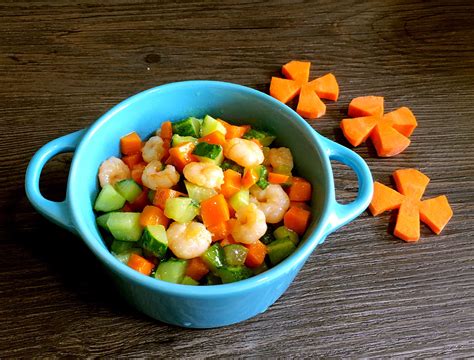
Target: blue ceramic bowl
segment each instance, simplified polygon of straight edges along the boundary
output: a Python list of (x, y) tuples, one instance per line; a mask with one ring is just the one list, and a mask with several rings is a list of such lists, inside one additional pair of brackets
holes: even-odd
[[(198, 328), (218, 327), (239, 322), (263, 312), (283, 294), (313, 251), (329, 234), (358, 216), (369, 204), (373, 191), (371, 174), (365, 162), (354, 152), (318, 134), (296, 113), (284, 104), (261, 92), (237, 84), (209, 81), (188, 81), (163, 85), (140, 93), (120, 103), (109, 111), (88, 128), (56, 139), (42, 147), (31, 160), (26, 173), (26, 191), (30, 201), (38, 211), (50, 220), (79, 236), (107, 269), (122, 295), (139, 310), (160, 321), (185, 327)], [(257, 276), (236, 283), (212, 286), (190, 286), (168, 283), (142, 275), (116, 260), (104, 244), (97, 227), (93, 210), (93, 203), (98, 191), (97, 171), (102, 161), (111, 156), (119, 156), (119, 137), (136, 130), (142, 138), (147, 138), (166, 120), (176, 121), (189, 116), (204, 116), (206, 113), (235, 123), (249, 124), (273, 131), (277, 137), (279, 144), (291, 148), (299, 174), (309, 180), (313, 186), (311, 223), (297, 250), (288, 258), (275, 267)], [(66, 200), (62, 202), (55, 202), (45, 199), (39, 191), (39, 181), (42, 169), (47, 161), (57, 154), (64, 152), (74, 152), (68, 180)], [(331, 159), (337, 160), (351, 167), (357, 175), (359, 184), (358, 196), (351, 204), (342, 205), (336, 202), (332, 170), (330, 164)]]

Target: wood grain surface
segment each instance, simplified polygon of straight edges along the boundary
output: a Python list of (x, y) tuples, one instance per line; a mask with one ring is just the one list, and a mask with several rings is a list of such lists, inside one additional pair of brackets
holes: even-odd
[[(214, 358), (231, 357), (285, 357), (356, 358), (363, 357), (474, 357), (474, 90), (474, 7), (472, 1), (420, 2), (401, 1), (221, 1), (217, 2), (95, 1), (1, 1), (0, 6), (0, 169), (1, 177), (0, 358), (70, 356)], [(312, 77), (333, 71), (342, 87), (338, 103), (328, 102), (327, 116), (310, 124), (321, 134), (348, 146), (338, 127), (352, 97), (371, 94), (385, 96), (387, 110), (408, 105), (420, 122), (405, 153), (390, 159), (378, 159), (371, 144), (355, 149), (368, 163), (376, 180), (389, 184), (389, 175), (399, 167), (417, 167), (432, 179), (425, 196), (447, 195), (455, 214), (440, 237), (422, 225), (422, 238), (417, 244), (406, 244), (389, 234), (389, 214), (374, 218), (367, 213), (333, 234), (312, 255), (290, 288), (266, 313), (236, 325), (214, 330), (187, 330), (159, 323), (137, 312), (120, 299), (98, 263), (82, 241), (44, 219), (31, 207), (24, 193), (24, 174), (29, 159), (43, 144), (62, 135), (86, 127), (116, 103), (137, 92), (160, 84), (187, 79), (212, 79), (239, 83), (267, 92), (270, 77), (278, 74), (281, 65), (292, 59), (312, 60)], [(71, 153), (50, 160), (42, 174), (41, 189), (52, 200), (63, 199)], [(356, 178), (346, 166), (333, 163), (340, 201), (351, 201), (357, 192)]]

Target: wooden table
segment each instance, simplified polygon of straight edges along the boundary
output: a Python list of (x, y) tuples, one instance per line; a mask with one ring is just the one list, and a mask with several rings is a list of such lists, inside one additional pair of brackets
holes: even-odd
[[(437, 357), (474, 356), (474, 223), (474, 110), (474, 7), (470, 1), (417, 3), (395, 1), (255, 2), (185, 2), (156, 4), (152, 1), (91, 1), (17, 1), (0, 3), (0, 146), (1, 168), (0, 357), (63, 356), (96, 356), (225, 357), (229, 356), (338, 357), (433, 356)], [(426, 197), (447, 194), (455, 215), (440, 237), (422, 225), (422, 239), (417, 244), (406, 244), (389, 233), (389, 214), (374, 218), (367, 213), (333, 234), (314, 253), (289, 289), (267, 312), (241, 324), (213, 330), (186, 330), (156, 322), (133, 310), (120, 299), (83, 241), (45, 220), (30, 205), (24, 193), (24, 174), (29, 159), (43, 144), (62, 135), (86, 127), (116, 103), (137, 92), (163, 83), (191, 79), (229, 80), (267, 92), (270, 77), (278, 74), (281, 65), (292, 59), (312, 60), (312, 78), (333, 71), (342, 89), (338, 103), (328, 102), (327, 116), (309, 123), (321, 134), (348, 146), (338, 127), (351, 98), (364, 95), (385, 95), (386, 110), (408, 105), (420, 122), (405, 153), (390, 159), (378, 159), (371, 144), (354, 149), (368, 162), (375, 179), (389, 185), (389, 176), (396, 168), (417, 167), (431, 178)], [(55, 201), (63, 199), (71, 153), (54, 158), (43, 171), (41, 187), (44, 194)], [(339, 200), (353, 200), (358, 187), (353, 174), (347, 167), (334, 163)]]

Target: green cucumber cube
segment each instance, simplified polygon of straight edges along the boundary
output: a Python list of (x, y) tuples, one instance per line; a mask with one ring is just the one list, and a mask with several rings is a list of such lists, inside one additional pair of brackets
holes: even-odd
[(186, 285), (191, 285), (195, 286), (199, 285), (199, 282), (188, 276), (184, 276), (183, 280), (182, 280), (181, 284)]
[(195, 219), (193, 218), (199, 214), (199, 204), (194, 200), (188, 197), (180, 197), (176, 198), (171, 198), (166, 201), (164, 212), (167, 217), (176, 221), (180, 223), (185, 223)]
[(147, 225), (144, 230), (140, 242), (142, 247), (146, 250), (151, 254), (159, 258), (163, 258), (167, 251), (168, 247), (168, 241), (166, 231), (163, 225)]
[(132, 253), (135, 253), (141, 256), (142, 256), (142, 250), (139, 248), (132, 248), (127, 251), (123, 252), (119, 254), (115, 253), (112, 253), (114, 256), (116, 258), (121, 262), (125, 264), (127, 264)]
[(296, 247), (294, 243), (287, 238), (282, 239), (278, 239), (267, 245), (267, 249), (268, 255), (272, 264), (272, 265), (276, 265), (285, 259), (295, 251)]
[(204, 278), (204, 284), (207, 285), (217, 285), (222, 284), (222, 281), (220, 277), (212, 273), (208, 273)]
[(122, 254), (126, 252), (130, 252), (130, 250), (136, 246), (135, 242), (126, 241), (122, 241), (114, 239), (110, 247), (111, 252), (115, 253), (116, 254)]
[(139, 240), (142, 234), (142, 227), (139, 221), (140, 213), (130, 212), (114, 212), (116, 213), (111, 213), (107, 221), (107, 226), (115, 239), (123, 241), (130, 241), (134, 242)]
[(299, 237), (297, 233), (290, 229), (285, 226), (279, 226), (273, 233), (274, 237), (277, 239), (282, 239), (286, 238), (290, 240), (296, 245), (298, 245), (299, 241)]
[(250, 201), (250, 197), (249, 190), (247, 189), (241, 189), (236, 193), (229, 198), (229, 203), (232, 208), (237, 212), (240, 208), (248, 205)]
[(224, 157), (223, 153), (223, 149), (221, 145), (207, 143), (205, 142), (201, 142), (196, 145), (193, 151), (193, 155), (195, 155), (198, 160), (202, 162), (207, 162), (219, 165), (222, 163)]
[(184, 179), (184, 183), (189, 197), (199, 203), (212, 197), (216, 195), (217, 195), (217, 191), (211, 188), (207, 188), (196, 185), (185, 180)]
[(268, 132), (251, 128), (243, 135), (244, 140), (245, 139), (257, 139), (262, 145), (263, 146), (267, 147), (274, 141), (276, 137)]
[(222, 267), (217, 270), (217, 274), (221, 279), (224, 284), (238, 281), (246, 279), (252, 276), (253, 272), (245, 266), (226, 266)]
[(110, 212), (111, 213), (106, 213), (97, 217), (96, 219), (97, 225), (108, 231), (110, 231), (107, 225), (107, 222), (109, 218), (112, 213)]
[(102, 188), (97, 197), (94, 206), (95, 211), (108, 212), (120, 209), (124, 206), (126, 199), (121, 195), (115, 189), (112, 185), (108, 184)]
[(187, 266), (187, 262), (186, 260), (170, 258), (169, 260), (160, 262), (155, 273), (155, 278), (168, 282), (179, 284), (182, 283), (185, 276)]
[(226, 135), (227, 131), (225, 127), (218, 121), (212, 117), (208, 115), (206, 115), (203, 120), (201, 130), (201, 137), (207, 136), (213, 132), (218, 131), (225, 135)]
[(258, 175), (259, 173), (259, 178), (256, 183), (256, 185), (260, 187), (261, 189), (265, 189), (269, 184), (268, 179), (268, 172), (267, 168), (263, 165), (259, 165), (257, 171)]
[(197, 138), (190, 136), (181, 136), (177, 134), (175, 134), (172, 136), (171, 143), (171, 147), (175, 147), (184, 143), (192, 142), (192, 143), (196, 144), (197, 142)]
[(200, 134), (201, 121), (198, 119), (194, 117), (188, 117), (188, 118), (172, 124), (172, 130), (173, 134), (177, 134), (181, 136), (191, 136), (195, 138), (198, 138)]
[(266, 262), (264, 261), (262, 264), (255, 268), (250, 269), (252, 270), (254, 275), (257, 275), (263, 272), (268, 270), (269, 268)]
[(133, 180), (131, 179), (123, 179), (125, 180), (118, 181), (114, 186), (118, 193), (124, 197), (128, 202), (133, 203), (138, 197), (141, 194), (142, 190), (141, 186)]
[(226, 263), (232, 266), (244, 265), (248, 253), (248, 249), (244, 246), (239, 244), (230, 244), (223, 247), (225, 258)]
[(225, 255), (223, 249), (219, 243), (216, 243), (211, 246), (201, 255), (201, 259), (206, 263), (211, 271), (215, 273), (218, 269), (225, 265)]

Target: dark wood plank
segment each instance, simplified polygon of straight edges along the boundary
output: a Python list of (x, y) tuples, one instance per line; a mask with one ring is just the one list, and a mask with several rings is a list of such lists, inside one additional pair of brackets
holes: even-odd
[[(160, 3), (144, 1), (84, 2), (81, 1), (3, 1), (0, 5), (0, 122), (1, 219), (0, 306), (0, 357), (61, 356), (97, 356), (228, 357), (232, 356), (403, 357), (474, 357), (474, 252), (472, 240), (474, 236), (474, 128), (472, 124), (474, 96), (474, 7), (471, 1), (442, 2), (356, 1), (288, 2), (238, 1)], [(401, 167), (416, 167), (432, 178), (426, 197), (447, 194), (455, 215), (440, 237), (422, 225), (422, 238), (418, 244), (405, 244), (388, 233), (390, 214), (374, 218), (367, 213), (330, 236), (312, 256), (290, 288), (266, 313), (240, 324), (213, 330), (186, 330), (152, 321), (126, 305), (112, 288), (96, 260), (81, 241), (43, 219), (28, 203), (22, 185), (28, 160), (41, 145), (57, 137), (89, 125), (115, 103), (143, 89), (173, 81), (192, 79), (213, 79), (241, 83), (267, 92), (270, 77), (277, 74), (281, 65), (293, 58), (312, 60), (312, 77), (333, 71), (341, 84), (341, 99), (336, 103), (328, 103), (327, 116), (310, 124), (323, 135), (347, 145), (338, 127), (352, 97), (373, 94), (385, 96), (387, 110), (409, 105), (419, 122), (410, 147), (401, 155), (391, 159), (377, 159), (370, 144), (355, 149), (368, 163), (375, 179), (388, 184), (391, 171)], [(60, 155), (48, 164), (42, 176), (42, 189), (47, 196), (59, 201), (64, 195), (70, 155)], [(353, 200), (358, 187), (353, 174), (344, 165), (334, 164), (339, 201)]]

